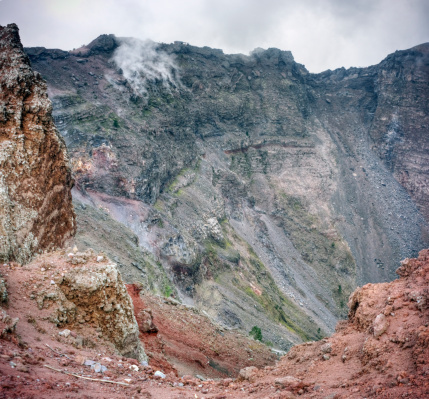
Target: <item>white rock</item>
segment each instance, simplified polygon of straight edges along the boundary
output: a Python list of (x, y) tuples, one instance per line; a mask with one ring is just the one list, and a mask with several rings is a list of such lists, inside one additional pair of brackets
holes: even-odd
[(55, 285), (55, 281), (53, 280), (51, 280), (50, 283), (51, 285)]
[(155, 377), (159, 377), (163, 379), (166, 378), (166, 375), (160, 371), (156, 371), (154, 374)]
[(92, 369), (96, 372), (98, 372), (96, 373), (102, 372), (102, 367), (100, 363), (95, 363), (95, 364), (91, 366), (91, 370)]
[(129, 368), (133, 371), (138, 372), (139, 370), (139, 368), (135, 365), (131, 365)]
[(102, 262), (104, 259), (104, 257), (102, 256), (97, 256), (96, 261), (98, 262)]
[(85, 359), (84, 365), (87, 366), (91, 366), (95, 364), (96, 362), (92, 360), (87, 359), (86, 361)]
[(71, 331), (68, 329), (64, 329), (64, 330), (59, 332), (60, 337), (61, 336), (64, 336), (66, 338), (70, 335)]

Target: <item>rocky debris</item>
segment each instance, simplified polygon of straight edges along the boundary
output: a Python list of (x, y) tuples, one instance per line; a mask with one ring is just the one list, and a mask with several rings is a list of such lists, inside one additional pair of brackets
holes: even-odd
[(16, 261), (22, 263), (28, 262), (36, 251), (62, 247), (64, 243), (75, 231), (74, 214), (71, 199), (71, 189), (73, 185), (65, 143), (55, 127), (51, 113), (52, 105), (47, 96), (47, 88), (39, 73), (33, 71), (30, 62), (21, 45), (17, 25), (11, 24), (6, 27), (0, 27), (0, 128), (2, 132), (0, 147), (0, 262)]

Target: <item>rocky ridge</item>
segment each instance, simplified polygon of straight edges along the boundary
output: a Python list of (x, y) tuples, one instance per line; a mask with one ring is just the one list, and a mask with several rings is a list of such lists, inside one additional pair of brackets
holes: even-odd
[[(186, 43), (157, 44), (103, 35), (85, 47), (69, 52), (40, 48), (26, 49), (33, 66), (45, 77), (54, 105), (54, 117), (71, 153), (76, 189), (74, 194), (78, 212), (90, 212), (110, 224), (97, 236), (101, 251), (105, 234), (124, 236), (121, 229), (112, 229), (111, 218), (125, 225), (136, 237), (142, 254), (135, 249), (124, 256), (123, 251), (109, 247), (130, 282), (139, 281), (159, 293), (172, 292), (181, 302), (203, 308), (216, 322), (248, 333), (255, 323), (265, 326), (265, 339), (284, 349), (305, 339), (315, 339), (334, 329), (337, 319), (345, 316), (347, 297), (358, 284), (390, 280), (395, 277), (392, 265), (427, 245), (429, 223), (424, 219), (427, 158), (427, 44), (393, 54), (377, 66), (312, 74), (294, 60), (290, 52), (273, 49), (255, 51), (249, 56), (223, 54), (221, 50), (194, 47)], [(78, 237), (98, 234), (86, 224), (78, 229)]]
[(17, 261), (22, 263), (29, 261), (35, 252), (61, 247), (73, 234), (76, 228), (71, 197), (72, 180), (65, 143), (55, 127), (52, 116), (52, 105), (47, 96), (45, 83), (38, 72), (34, 72), (20, 42), (17, 25), (12, 24), (5, 27), (0, 27), (0, 262)]

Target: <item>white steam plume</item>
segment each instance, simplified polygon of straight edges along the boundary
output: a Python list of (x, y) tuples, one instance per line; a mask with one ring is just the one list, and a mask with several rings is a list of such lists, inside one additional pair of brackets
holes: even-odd
[(178, 74), (178, 69), (172, 56), (158, 49), (158, 44), (150, 40), (143, 41), (138, 39), (130, 38), (121, 39), (121, 45), (116, 49), (112, 58), (117, 67), (121, 69), (124, 76), (127, 80), (136, 94), (146, 98), (148, 97), (148, 87), (150, 83), (161, 82), (164, 87), (170, 91), (170, 87), (177, 88), (181, 86)]

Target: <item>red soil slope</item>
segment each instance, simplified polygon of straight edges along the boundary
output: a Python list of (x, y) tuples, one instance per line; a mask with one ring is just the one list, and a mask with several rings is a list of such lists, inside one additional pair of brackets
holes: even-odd
[[(28, 283), (34, 284), (35, 280), (50, 285), (49, 271), (41, 272), (40, 263), (23, 267), (14, 264), (0, 265), (0, 271), (8, 285), (9, 305), (2, 304), (0, 334), (0, 398), (131, 398), (243, 398), (266, 399), (305, 398), (342, 399), (351, 398), (429, 398), (429, 250), (423, 250), (417, 259), (405, 260), (397, 271), (401, 278), (390, 283), (370, 284), (356, 290), (350, 298), (349, 321), (340, 322), (334, 335), (321, 341), (296, 346), (274, 366), (267, 366), (263, 369), (248, 367), (240, 372), (240, 378), (202, 381), (191, 377), (178, 378), (172, 371), (163, 379), (156, 379), (154, 367), (144, 367), (135, 360), (116, 356), (111, 345), (90, 325), (77, 326), (68, 337), (60, 336), (58, 328), (46, 318), (47, 314), (39, 310), (35, 301), (29, 298)], [(198, 319), (185, 318), (181, 308), (139, 295), (136, 289), (131, 286), (137, 315), (147, 307), (151, 308), (154, 322), (159, 329), (158, 338), (163, 352), (152, 357), (154, 363), (173, 359), (172, 349), (166, 349), (171, 345), (174, 349), (174, 341), (183, 343), (182, 350), (191, 354), (183, 357), (179, 352), (176, 358), (185, 359), (184, 364), (195, 363), (193, 348), (206, 358), (213, 355), (206, 346), (205, 333), (200, 338), (195, 330), (195, 341), (187, 337)], [(107, 367), (104, 373), (97, 373), (81, 363), (86, 359), (91, 359)], [(172, 330), (163, 335), (162, 331), (168, 319)], [(87, 380), (79, 377), (102, 379), (109, 382)], [(155, 344), (148, 348), (148, 353), (157, 348)], [(14, 330), (14, 317), (20, 318)], [(184, 318), (183, 325), (173, 320)], [(30, 271), (31, 267), (38, 268), (38, 272)], [(55, 267), (62, 267), (59, 259)], [(140, 369), (133, 370), (133, 365)]]
[[(193, 308), (189, 308), (169, 299), (155, 297), (142, 293), (136, 285), (128, 285), (128, 291), (133, 300), (135, 313), (141, 331), (140, 338), (144, 343), (146, 352), (151, 359), (150, 364), (171, 371), (171, 364), (176, 368), (179, 375), (200, 375), (211, 378), (228, 377), (236, 377), (241, 368), (251, 366), (261, 367), (274, 364), (277, 357), (264, 345), (241, 335), (233, 331), (226, 331), (219, 326), (215, 325), (206, 317)], [(145, 332), (149, 323), (150, 318), (158, 332)]]

